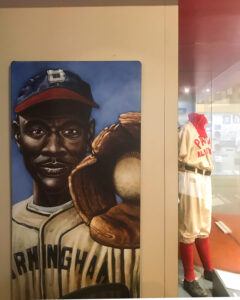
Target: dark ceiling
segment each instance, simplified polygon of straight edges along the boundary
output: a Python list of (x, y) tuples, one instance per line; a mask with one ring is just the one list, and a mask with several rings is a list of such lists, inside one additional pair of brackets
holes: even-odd
[(185, 85), (194, 89), (198, 89), (206, 85), (209, 81), (240, 60), (240, 0), (179, 0), (179, 67), (180, 73), (179, 78), (180, 92)]

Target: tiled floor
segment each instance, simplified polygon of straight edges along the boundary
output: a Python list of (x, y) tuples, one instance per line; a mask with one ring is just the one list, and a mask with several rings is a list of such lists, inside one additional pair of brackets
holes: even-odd
[[(198, 267), (195, 267), (195, 271), (196, 275), (199, 280), (200, 285), (206, 289), (209, 297), (212, 297), (212, 282), (205, 280), (201, 275), (203, 271), (202, 268)], [(182, 285), (183, 277), (184, 279), (183, 273), (183, 269), (181, 261), (179, 259), (179, 269), (178, 284), (179, 290), (178, 288), (179, 293), (178, 295), (179, 297), (183, 298), (192, 297), (183, 289)]]

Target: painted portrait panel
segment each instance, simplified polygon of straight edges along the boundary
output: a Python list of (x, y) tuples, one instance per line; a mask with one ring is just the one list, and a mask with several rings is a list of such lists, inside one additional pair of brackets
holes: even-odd
[(99, 62), (13, 62), (11, 66), (11, 86), (12, 138), (11, 156), (12, 160), (12, 291), (13, 299), (86, 298), (110, 298), (139, 297), (140, 225), (141, 115), (141, 63), (133, 61)]

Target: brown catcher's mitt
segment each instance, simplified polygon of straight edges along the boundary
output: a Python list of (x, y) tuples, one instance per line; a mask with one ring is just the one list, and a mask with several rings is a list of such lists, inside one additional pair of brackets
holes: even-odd
[[(104, 129), (94, 140), (92, 144), (92, 155), (87, 156), (72, 172), (69, 178), (69, 183), (71, 195), (75, 206), (78, 212), (85, 222), (90, 228), (90, 233), (93, 239), (104, 245), (119, 248), (138, 248), (140, 244), (140, 136), (141, 118), (140, 113), (131, 112), (120, 115), (119, 122)], [(116, 193), (121, 199), (120, 204), (117, 200)]]

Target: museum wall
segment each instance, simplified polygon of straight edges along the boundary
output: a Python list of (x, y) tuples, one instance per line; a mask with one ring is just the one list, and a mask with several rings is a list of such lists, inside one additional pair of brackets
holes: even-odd
[(1, 269), (0, 290), (2, 299), (10, 299), (10, 220), (11, 216), (10, 175), (10, 111), (9, 107), (10, 87), (10, 62), (15, 61), (86, 61), (133, 60), (142, 62), (142, 169), (141, 214), (141, 297), (177, 297), (177, 291), (177, 142), (177, 95), (178, 81), (177, 77), (178, 69), (177, 63), (178, 53), (178, 10), (177, 5), (168, 5), (168, 1), (156, 1), (154, 6), (113, 6), (29, 8), (0, 8), (0, 96), (1, 102), (0, 117), (1, 121), (0, 142), (0, 163), (1, 167), (0, 178), (1, 201), (0, 208), (1, 255), (0, 260)]

